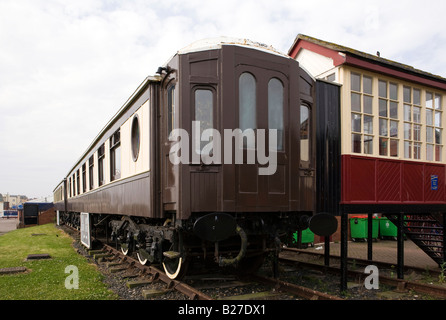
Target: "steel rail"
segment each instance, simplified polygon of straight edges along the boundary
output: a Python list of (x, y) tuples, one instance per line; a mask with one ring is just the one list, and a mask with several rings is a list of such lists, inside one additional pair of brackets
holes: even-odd
[(314, 290), (301, 286), (286, 282), (276, 279), (265, 277), (257, 275), (250, 276), (255, 280), (261, 282), (267, 283), (267, 284), (275, 286), (277, 290), (286, 292), (291, 293), (303, 298), (311, 300), (344, 300), (342, 298), (325, 293)]
[[(398, 279), (385, 276), (379, 275), (379, 281), (384, 284), (396, 287), (398, 291), (410, 290), (435, 296), (439, 298), (446, 298), (446, 287), (436, 285), (426, 284), (416, 282), (402, 279)], [(336, 274), (340, 274), (340, 268), (326, 266), (324, 265), (307, 262), (300, 261), (288, 258), (280, 257), (279, 261), (290, 264), (296, 264), (313, 269), (315, 269), (326, 272), (330, 272)], [(360, 271), (352, 270), (348, 270), (348, 275), (352, 277), (356, 277), (360, 280), (364, 278), (369, 275)]]
[[(354, 263), (364, 265), (368, 265), (372, 264), (380, 267), (390, 269), (394, 268), (398, 264), (388, 262), (371, 260), (356, 258), (348, 257), (347, 261), (352, 263), (354, 260)], [(282, 248), (282, 251), (286, 251), (293, 252), (299, 254), (304, 254), (323, 257), (325, 253), (319, 252), (309, 252), (304, 249), (290, 248)], [(405, 271), (411, 270), (422, 273), (422, 272), (426, 272), (426, 268), (422, 268), (414, 266), (404, 266)], [(440, 275), (440, 271), (432, 269), (429, 269), (429, 273), (430, 273), (436, 276)], [(340, 256), (334, 255), (329, 255), (329, 258), (335, 260), (341, 260)]]

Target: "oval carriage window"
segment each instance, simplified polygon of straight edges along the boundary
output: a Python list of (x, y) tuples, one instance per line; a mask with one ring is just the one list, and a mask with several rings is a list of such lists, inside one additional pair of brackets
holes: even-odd
[(132, 121), (131, 134), (131, 141), (132, 151), (133, 161), (137, 161), (139, 155), (140, 143), (140, 133), (139, 120), (137, 115), (136, 114)]

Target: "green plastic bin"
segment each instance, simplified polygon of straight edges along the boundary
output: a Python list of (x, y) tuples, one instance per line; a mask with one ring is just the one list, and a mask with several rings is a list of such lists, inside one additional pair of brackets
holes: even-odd
[(381, 217), (380, 220), (380, 236), (381, 238), (388, 237), (393, 237), (391, 238), (397, 237), (397, 228), (389, 219), (385, 217)]
[[(354, 242), (358, 239), (360, 239), (367, 240), (368, 236), (368, 220), (367, 216), (358, 216), (350, 218), (350, 225), (351, 237)], [(375, 218), (374, 217), (372, 224), (372, 239), (377, 239), (378, 237), (379, 225), (379, 220)]]
[[(302, 237), (301, 242), (302, 244), (309, 243), (313, 243), (314, 241), (314, 233), (308, 228), (303, 230), (302, 231)], [(296, 231), (293, 235), (293, 243), (297, 244), (298, 242), (298, 231)]]

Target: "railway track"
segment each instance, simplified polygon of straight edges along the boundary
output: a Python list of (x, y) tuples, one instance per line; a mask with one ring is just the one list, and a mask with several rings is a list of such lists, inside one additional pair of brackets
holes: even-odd
[[(102, 257), (102, 254), (109, 255), (112, 257), (111, 261), (118, 260), (119, 266), (122, 272), (123, 271), (128, 268), (137, 268), (140, 272), (139, 277), (144, 278), (139, 281), (133, 281), (133, 285), (144, 284), (149, 284), (158, 281), (162, 281), (166, 286), (165, 288), (166, 292), (170, 290), (175, 290), (183, 294), (192, 300), (212, 300), (211, 298), (202, 292), (180, 281), (170, 279), (163, 271), (153, 266), (148, 266), (140, 264), (138, 260), (126, 255), (112, 247), (104, 244), (100, 252), (103, 252), (97, 257)], [(118, 265), (112, 265), (116, 267)]]
[[(163, 271), (152, 265), (143, 265), (136, 259), (123, 253), (110, 245), (104, 244), (95, 238), (96, 246), (101, 248), (96, 250), (87, 250), (79, 246), (78, 251), (85, 251), (84, 254), (93, 258), (104, 273), (113, 274), (115, 278), (120, 278), (119, 282), (124, 282), (126, 287), (130, 290), (138, 287), (145, 288), (138, 291), (146, 299), (208, 300), (330, 300), (342, 300), (341, 298), (322, 292), (287, 282), (260, 275), (252, 275), (241, 280), (233, 276), (219, 274), (215, 276), (204, 273), (185, 277), (184, 281), (172, 280)], [(74, 233), (78, 237), (78, 230), (69, 227), (70, 234)], [(172, 295), (172, 292), (177, 292), (181, 295)], [(142, 298), (134, 296), (135, 300)]]
[[(411, 291), (429, 295), (439, 299), (446, 299), (446, 286), (430, 284), (411, 280), (397, 279), (395, 275), (392, 275), (394, 267), (395, 266), (389, 263), (375, 261), (371, 262), (366, 260), (349, 258), (347, 262), (357, 270), (348, 269), (348, 276), (354, 279), (358, 283), (363, 283), (365, 279), (370, 274), (364, 273), (364, 269), (358, 270), (359, 266), (366, 266), (372, 264), (376, 266), (384, 272), (379, 271), (379, 284), (386, 285), (395, 288), (397, 292), (406, 292)], [(286, 248), (284, 251), (289, 254), (280, 255), (279, 262), (291, 265), (298, 265), (299, 268), (308, 268), (312, 270), (318, 270), (325, 273), (329, 273), (338, 275), (340, 272), (340, 268), (333, 266), (329, 267), (322, 264), (305, 261), (299, 258), (300, 255), (310, 255), (322, 257), (321, 253), (311, 253), (300, 249)], [(415, 273), (419, 275), (427, 273), (425, 269), (413, 267), (406, 267), (405, 270), (412, 272), (412, 276), (413, 278)], [(433, 278), (437, 277), (441, 273), (434, 271), (430, 271), (429, 277)], [(337, 256), (330, 256), (330, 259), (334, 259), (335, 263), (340, 258)]]
[[(186, 283), (191, 281), (191, 277), (185, 277), (185, 281), (172, 280), (161, 270), (153, 266), (149, 266), (141, 265), (138, 260), (128, 256), (123, 255), (121, 251), (114, 248), (108, 245), (104, 245), (103, 249), (92, 253), (95, 258), (108, 258), (101, 263), (108, 263), (108, 266), (113, 266), (111, 270), (126, 271), (130, 268), (134, 268), (139, 269), (138, 280), (132, 280), (128, 283), (132, 285), (140, 285), (151, 284), (158, 281), (165, 284), (164, 289), (158, 290), (154, 294), (175, 290), (183, 294), (187, 299), (194, 300), (250, 300), (254, 299), (275, 300), (342, 300), (341, 298), (321, 292), (276, 279), (258, 275), (252, 275), (244, 280), (240, 280), (233, 277), (229, 282), (227, 277), (219, 275), (214, 279), (205, 274), (199, 275), (201, 281), (196, 281), (197, 275), (194, 276), (195, 280), (193, 285)], [(224, 287), (224, 296), (215, 293)], [(203, 286), (203, 282), (208, 282), (207, 285)]]
[[(213, 274), (203, 271), (193, 275), (187, 276), (181, 281), (171, 279), (161, 270), (154, 266), (142, 266), (138, 260), (124, 254), (120, 251), (111, 246), (101, 244), (101, 248), (97, 250), (90, 250), (87, 254), (93, 257), (104, 273), (113, 274), (113, 276), (121, 279), (127, 289), (136, 292), (132, 296), (124, 294), (123, 299), (130, 300), (137, 299), (182, 300), (315, 300), (342, 300), (346, 295), (337, 291), (339, 279), (339, 267), (327, 267), (319, 263), (312, 263), (298, 258), (309, 255), (320, 257), (318, 253), (314, 254), (304, 250), (285, 248), (279, 259), (281, 266), (280, 280), (269, 277), (267, 272), (249, 276), (241, 280), (234, 276), (219, 273)], [(381, 288), (387, 286), (383, 291), (412, 292), (426, 294), (435, 299), (446, 299), (446, 287), (407, 280), (396, 279), (395, 275), (391, 276), (380, 270), (392, 270), (392, 264), (372, 261), (380, 268), (379, 281)], [(368, 260), (349, 259), (349, 263), (357, 269), (349, 267), (349, 278), (364, 288), (364, 280), (368, 275), (358, 266), (371, 264)], [(302, 272), (305, 268), (311, 274), (303, 277), (316, 277), (308, 283), (302, 281)], [(373, 295), (365, 296), (356, 295), (347, 299), (368, 299), (373, 300), (380, 299)], [(413, 272), (422, 273), (426, 270), (410, 268)], [(322, 286), (312, 285), (319, 280)], [(324, 278), (329, 274), (333, 275), (331, 279)], [(336, 260), (338, 256), (333, 256), (329, 258)], [(297, 284), (292, 278), (299, 278)], [(327, 289), (328, 284), (332, 285), (332, 289)], [(433, 278), (437, 276), (433, 271), (432, 273)], [(292, 266), (287, 272), (287, 266)], [(77, 233), (76, 229), (69, 228)], [(407, 296), (401, 299), (410, 299)], [(371, 292), (374, 290), (365, 290)]]
[[(295, 253), (299, 255), (308, 255), (323, 258), (325, 253), (319, 252), (310, 252), (304, 249), (290, 248), (283, 248), (281, 252), (288, 252)], [(351, 264), (362, 265), (366, 266), (371, 264), (370, 260), (355, 258), (349, 258), (347, 262)], [(391, 269), (395, 267), (395, 264), (379, 261), (373, 261), (374, 265), (381, 269)], [(404, 266), (404, 272), (414, 271), (421, 273), (426, 271), (426, 269), (413, 266)], [(340, 263), (340, 257), (335, 255), (329, 255), (330, 260), (336, 263)], [(440, 276), (440, 272), (436, 270), (429, 270), (429, 273), (436, 277)]]

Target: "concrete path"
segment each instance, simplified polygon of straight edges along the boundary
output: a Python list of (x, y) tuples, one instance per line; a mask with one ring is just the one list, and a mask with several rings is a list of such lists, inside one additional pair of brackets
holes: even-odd
[(8, 232), (16, 229), (17, 227), (18, 222), (19, 222), (17, 218), (12, 218), (6, 219), (8, 218), (0, 218), (0, 236)]

